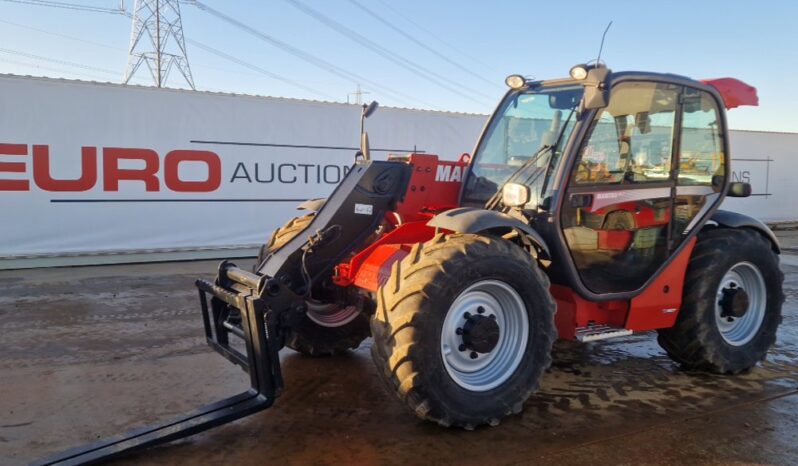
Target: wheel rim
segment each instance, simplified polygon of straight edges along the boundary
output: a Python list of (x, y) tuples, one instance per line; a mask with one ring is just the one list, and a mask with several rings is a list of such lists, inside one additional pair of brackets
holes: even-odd
[[(742, 262), (733, 266), (723, 277), (717, 291), (715, 307), (717, 329), (725, 341), (732, 346), (742, 346), (749, 342), (756, 336), (760, 329), (765, 316), (767, 301), (765, 281), (759, 269), (754, 265), (748, 262)], [(748, 303), (742, 316), (736, 317), (724, 314), (724, 309), (721, 304), (725, 294), (724, 290), (740, 290), (744, 291), (748, 299)]]
[[(444, 320), (441, 336), (441, 355), (448, 374), (458, 385), (469, 390), (478, 392), (490, 390), (505, 382), (516, 370), (524, 356), (529, 336), (529, 322), (525, 305), (519, 294), (509, 284), (496, 280), (485, 280), (473, 284), (460, 293), (450, 307)], [(491, 342), (493, 347), (486, 351), (484, 340), (480, 345), (468, 340), (468, 335), (464, 336), (463, 330), (470, 322), (477, 322), (470, 327), (479, 326), (492, 330), (498, 326), (498, 338)], [(495, 323), (484, 321), (489, 318)]]
[(307, 306), (307, 310), (306, 314), (309, 319), (320, 326), (333, 328), (342, 326), (347, 324), (354, 320), (358, 315), (359, 311), (356, 306), (352, 305), (343, 307), (336, 304), (326, 304), (313, 301), (306, 301)]

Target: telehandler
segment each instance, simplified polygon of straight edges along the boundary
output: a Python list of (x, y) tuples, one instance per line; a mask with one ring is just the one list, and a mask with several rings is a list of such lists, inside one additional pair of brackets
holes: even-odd
[(657, 330), (659, 343), (671, 358), (686, 368), (732, 375), (752, 368), (774, 343), (784, 298), (776, 237), (761, 221), (719, 208), (724, 198), (750, 196), (750, 184), (733, 181), (725, 109), (758, 103), (755, 89), (733, 78), (699, 81), (676, 75), (641, 72), (613, 72), (599, 62), (574, 66), (566, 79), (533, 81), (516, 74), (507, 78), (508, 91), (485, 126), (472, 154), (451, 162), (423, 152), (373, 161), (363, 123), (378, 105), (364, 106), (361, 118), (361, 147), (351, 170), (328, 198), (306, 201), (298, 207), (306, 212), (277, 230), (264, 245), (252, 272), (222, 261), (215, 281), (196, 280), (207, 344), (250, 374), (249, 391), (204, 407), (178, 420), (140, 429), (43, 460), (41, 464), (94, 462), (196, 433), (270, 407), (283, 389), (278, 351), (285, 346), (314, 357), (356, 348), (371, 336), (373, 361), (390, 390), (418, 417), (443, 425), (472, 429), (520, 412), (550, 365), (553, 341), (558, 338), (587, 342)]

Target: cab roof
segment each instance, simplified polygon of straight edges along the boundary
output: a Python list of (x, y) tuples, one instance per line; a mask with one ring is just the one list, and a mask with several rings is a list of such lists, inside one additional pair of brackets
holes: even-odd
[[(716, 90), (721, 97), (726, 109), (730, 109), (745, 105), (750, 106), (758, 106), (758, 97), (756, 88), (738, 79), (729, 77), (697, 80), (681, 75), (665, 73), (630, 71), (610, 72), (609, 80), (617, 79), (632, 80), (650, 80), (670, 82), (675, 84), (692, 85), (697, 87), (708, 86)], [(583, 82), (570, 78), (545, 80), (529, 83), (533, 86), (551, 86), (573, 84), (578, 84)]]

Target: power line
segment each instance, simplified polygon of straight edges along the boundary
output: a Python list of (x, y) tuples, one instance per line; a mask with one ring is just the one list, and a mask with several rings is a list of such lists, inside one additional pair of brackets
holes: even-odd
[(434, 108), (434, 106), (419, 99), (398, 91), (389, 88), (374, 81), (340, 67), (262, 32), (210, 7), (199, 1), (194, 0), (191, 4), (212, 15), (239, 28), (264, 41), (296, 57), (330, 73), (343, 78), (355, 84), (359, 82), (367, 83), (371, 88), (380, 90), (387, 94), (392, 94), (396, 100), (406, 102), (411, 101)]
[[(256, 72), (257, 73), (244, 73), (252, 76), (265, 75), (296, 87), (301, 88), (316, 95), (322, 96), (333, 101), (338, 100), (330, 95), (295, 82), (289, 79), (266, 70), (246, 61), (220, 51), (202, 43), (186, 38), (186, 41), (203, 50)], [(34, 27), (0, 19), (0, 23), (49, 35), (108, 49), (119, 52), (127, 52), (127, 50), (119, 47), (114, 47), (109, 45)], [(225, 73), (240, 74), (239, 72), (228, 69), (219, 68), (201, 64), (193, 63), (193, 66), (211, 69)], [(54, 71), (59, 71), (64, 70), (56, 68), (37, 66), (38, 68), (47, 69)], [(27, 65), (21, 62), (14, 62), (10, 60), (5, 60), (6, 62)], [(80, 75), (80, 74), (69, 71), (70, 74)], [(141, 79), (137, 78), (139, 82), (143, 82)], [(132, 14), (127, 16), (132, 18)]]
[[(464, 94), (461, 89), (456, 88), (448, 84), (452, 79), (441, 75), (419, 64), (405, 58), (397, 54), (349, 28), (316, 10), (305, 5), (297, 0), (284, 0), (305, 14), (313, 18), (342, 35), (367, 48), (375, 53), (446, 90), (483, 106), (485, 103), (475, 99), (468, 94)], [(490, 100), (490, 97), (476, 90), (459, 86), (475, 94)]]
[(461, 50), (457, 47), (439, 36), (429, 29), (423, 26), (398, 10), (388, 2), (381, 0), (377, 0), (377, 1), (410, 24), (411, 24), (419, 30), (425, 32), (425, 33), (450, 49), (456, 52), (462, 56), (482, 65), (487, 68), (491, 68), (491, 66), (471, 55)]
[(100, 7), (90, 5), (48, 0), (1, 0), (6, 2), (31, 5), (64, 9), (79, 11), (115, 14), (124, 14), (124, 10), (121, 8), (116, 9)]
[[(343, 69), (290, 45), (266, 35), (205, 5), (195, 1), (181, 2), (179, 3), (189, 3), (245, 30), (276, 46), (334, 74), (355, 83), (362, 81), (368, 83), (374, 88), (395, 96), (399, 101), (410, 100), (431, 107), (435, 107), (429, 103), (383, 86), (347, 70)], [(193, 40), (188, 40), (195, 46), (219, 57), (261, 74), (328, 99), (335, 101), (335, 97), (307, 86), (211, 47)], [(8, 2), (86, 11), (120, 14), (131, 18), (135, 16), (122, 9), (118, 10), (66, 2), (43, 0), (0, 0)], [(0, 49), (0, 53), (15, 54), (31, 59), (44, 61), (109, 74), (117, 74), (114, 71), (74, 62), (46, 57), (9, 49)], [(113, 50), (119, 51), (123, 49), (92, 41), (8, 21), (0, 19), (1, 23)], [(59, 71), (59, 69), (50, 67), (50, 70)], [(5, 60), (10, 63), (23, 63)], [(42, 65), (36, 67), (46, 69)], [(79, 73), (70, 72), (75, 76)]]
[[(116, 47), (105, 44), (51, 31), (0, 19), (0, 23), (49, 35), (86, 44), (104, 48), (118, 52), (123, 52), (127, 54), (128, 50), (120, 47)], [(237, 74), (241, 74), (241, 73), (227, 69), (219, 68), (194, 62), (193, 61), (192, 66), (210, 69), (226, 73)], [(244, 73), (251, 76), (258, 76), (254, 73)], [(126, 15), (131, 18), (132, 18), (132, 15)]]
[(190, 39), (185, 39), (194, 46), (232, 62), (252, 70), (270, 77), (274, 79), (290, 85), (329, 99), (335, 102), (336, 98), (330, 95), (314, 89), (262, 68), (252, 64), (209, 46)]
[(58, 59), (32, 54), (25, 52), (3, 48), (0, 48), (0, 53), (3, 53), (21, 56), (37, 60), (45, 61), (68, 66), (109, 74), (118, 75), (116, 71), (106, 69), (60, 59)]
[(109, 45), (84, 39), (55, 32), (37, 28), (30, 26), (12, 22), (0, 19), (0, 23), (6, 24), (20, 28), (34, 31), (45, 34), (80, 42), (87, 44), (105, 48), (119, 52), (120, 51), (126, 52), (126, 50), (118, 47), (114, 47)]
[(386, 19), (356, 0), (348, 0), (355, 6), (407, 39), (443, 60), (470, 75), (492, 86), (496, 86), (496, 83), (475, 72), (469, 68), (453, 60), (444, 54), (434, 49), (427, 44), (419, 40), (394, 24), (393, 22)]
[(23, 62), (14, 60), (7, 59), (3, 59), (1, 63), (7, 63), (27, 67), (45, 70), (54, 71), (61, 73), (65, 73), (71, 75), (87, 78), (94, 80), (103, 80), (107, 81), (107, 78), (103, 76), (87, 73), (80, 73), (73, 70), (42, 65), (34, 63)]
[[(0, 49), (0, 53), (4, 53), (8, 54), (21, 56), (33, 60), (48, 62), (84, 69), (92, 70), (110, 75), (117, 75), (117, 72), (109, 69), (91, 67), (78, 63), (41, 56), (19, 51), (6, 49)], [(87, 78), (94, 80), (100, 80), (103, 82), (113, 82), (109, 78), (97, 74), (81, 72), (60, 68), (32, 63), (18, 61), (4, 58), (0, 63), (6, 63), (59, 72)]]

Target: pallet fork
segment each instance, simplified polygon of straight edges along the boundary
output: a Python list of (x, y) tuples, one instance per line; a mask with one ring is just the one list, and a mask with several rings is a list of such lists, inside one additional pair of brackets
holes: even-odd
[[(249, 373), (251, 386), (248, 391), (207, 405), (176, 419), (135, 429), (126, 433), (62, 452), (33, 463), (37, 465), (67, 465), (90, 464), (103, 461), (189, 436), (244, 417), (271, 407), (283, 386), (278, 353), (280, 346), (275, 336), (273, 316), (278, 315), (273, 310), (290, 303), (297, 297), (288, 288), (265, 276), (259, 276), (240, 269), (225, 261), (220, 266), (215, 284), (205, 280), (196, 280), (199, 295), (206, 338), (210, 346)], [(230, 344), (230, 333), (243, 339), (246, 355), (239, 351)], [(239, 310), (240, 325), (232, 325), (229, 320), (231, 307)]]
[[(330, 270), (359, 246), (377, 229), (387, 212), (394, 208), (406, 189), (410, 171), (408, 163), (362, 160), (355, 164), (341, 183), (318, 211), (307, 229), (310, 234), (297, 236), (257, 265), (257, 273), (245, 271), (226, 261), (220, 264), (215, 282), (196, 280), (207, 342), (213, 349), (249, 373), (252, 388), (240, 394), (205, 406), (178, 419), (133, 430), (124, 434), (66, 451), (39, 461), (37, 465), (70, 465), (95, 463), (195, 434), (269, 408), (282, 391), (283, 385), (278, 352), (283, 345), (281, 328), (288, 327), (296, 315), (307, 311), (306, 299), (313, 284), (329, 274)], [(230, 334), (244, 342), (244, 351), (239, 351), (231, 343)]]

